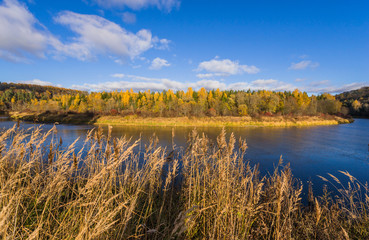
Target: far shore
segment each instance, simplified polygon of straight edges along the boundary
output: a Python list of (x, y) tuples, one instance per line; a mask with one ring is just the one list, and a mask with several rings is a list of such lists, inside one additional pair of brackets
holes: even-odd
[(176, 117), (172, 118), (162, 117), (142, 117), (134, 115), (125, 116), (115, 115), (117, 116), (105, 115), (100, 116), (89, 113), (54, 113), (46, 112), (42, 113), (24, 112), (9, 112), (9, 115), (12, 119), (26, 121), (41, 123), (50, 123), (83, 124), (105, 125), (120, 126), (141, 126), (176, 127), (292, 127), (315, 126), (330, 125), (345, 124), (353, 122), (354, 120), (331, 115), (313, 116), (262, 116), (254, 118), (249, 116), (241, 117), (229, 116), (207, 117)]
[(155, 118), (127, 117), (113, 116), (102, 116), (98, 118), (94, 124), (101, 125), (111, 125), (134, 126), (147, 126), (192, 127), (289, 127), (308, 126), (331, 125), (344, 124), (352, 122), (350, 120), (335, 116), (324, 117), (314, 116), (285, 117), (281, 116), (263, 117), (256, 118), (248, 117), (205, 117), (197, 118), (193, 117), (159, 118), (161, 117)]

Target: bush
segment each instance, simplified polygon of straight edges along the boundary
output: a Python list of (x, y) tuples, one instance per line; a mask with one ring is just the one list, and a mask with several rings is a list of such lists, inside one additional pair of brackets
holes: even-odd
[(110, 115), (116, 116), (117, 114), (118, 116), (118, 111), (115, 109), (111, 109), (110, 111)]
[(217, 116), (217, 111), (213, 108), (209, 108), (207, 112), (207, 115), (211, 117), (213, 117)]

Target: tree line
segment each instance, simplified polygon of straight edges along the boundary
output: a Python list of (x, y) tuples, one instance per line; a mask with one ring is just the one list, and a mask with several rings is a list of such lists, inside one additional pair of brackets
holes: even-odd
[(343, 112), (348, 113), (353, 116), (356, 116), (369, 117), (369, 87), (361, 87), (363, 88), (342, 93), (338, 95), (337, 94), (337, 99), (341, 101), (343, 105)]
[(0, 83), (0, 108), (4, 111), (14, 110), (19, 111), (69, 111), (82, 113), (91, 112), (96, 114), (117, 115), (137, 115), (145, 117), (163, 117), (192, 116), (198, 117), (209, 116), (243, 116), (272, 115), (301, 115), (340, 114), (342, 105), (333, 95), (326, 93), (319, 95), (309, 95), (298, 90), (279, 92), (263, 90), (255, 91), (217, 90), (207, 90), (203, 88), (197, 91), (190, 88), (185, 91), (164, 90), (160, 92), (154, 92), (149, 90), (136, 92), (132, 90), (104, 92), (86, 92), (54, 87), (46, 87), (34, 85), (19, 87), (14, 84), (6, 84), (13, 87), (4, 88), (5, 83)]

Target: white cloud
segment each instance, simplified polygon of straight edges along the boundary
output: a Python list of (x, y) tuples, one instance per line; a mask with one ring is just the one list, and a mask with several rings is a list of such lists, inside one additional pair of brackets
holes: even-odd
[(52, 86), (61, 87), (61, 85), (59, 84), (54, 84), (50, 82), (44, 81), (38, 79), (34, 79), (32, 80), (24, 81), (20, 81), (20, 83), (31, 84), (45, 86)]
[(289, 69), (296, 70), (301, 70), (305, 69), (309, 67), (310, 68), (315, 68), (319, 66), (319, 63), (317, 62), (313, 62), (309, 60), (304, 60), (296, 63), (292, 63), (290, 67), (289, 68)]
[(163, 67), (169, 67), (170, 65), (167, 60), (159, 58), (158, 56), (157, 58), (155, 58), (152, 62), (150, 67), (149, 68), (149, 69), (154, 70), (159, 70)]
[(114, 59), (114, 62), (118, 64), (123, 65), (124, 63), (125, 62), (121, 59)]
[(311, 87), (316, 87), (325, 86), (331, 81), (327, 80), (323, 80), (321, 81), (316, 81), (310, 82), (308, 86)]
[[(6, 50), (0, 50), (0, 58), (1, 58), (7, 61), (11, 62), (15, 62), (30, 63), (30, 61), (25, 57), (21, 54), (17, 54), (17, 55), (10, 52)], [(20, 56), (17, 56), (18, 55)]]
[(310, 93), (330, 93), (334, 94), (336, 93), (340, 93), (353, 90), (358, 89), (362, 87), (367, 86), (369, 85), (369, 82), (356, 82), (339, 86), (323, 86), (321, 85), (325, 85), (329, 82), (324, 82), (324, 80), (322, 84), (319, 84), (319, 82), (316, 82), (308, 86), (304, 87), (305, 91), (309, 92)]
[(232, 61), (229, 59), (218, 60), (218, 58), (216, 58), (209, 61), (205, 61), (200, 63), (197, 70), (200, 71), (204, 70), (205, 71), (213, 73), (220, 73), (229, 75), (233, 75), (245, 73), (254, 74), (259, 72), (260, 71), (257, 67), (253, 66), (244, 65), (240, 65), (238, 61)]
[(247, 89), (254, 90), (261, 90), (282, 91), (292, 91), (297, 88), (291, 84), (280, 81), (273, 79), (260, 79), (250, 82), (240, 82), (229, 84), (227, 88), (229, 89), (238, 90), (249, 90)]
[(296, 87), (290, 84), (273, 79), (260, 79), (250, 82), (238, 82), (229, 84), (216, 80), (205, 79), (193, 82), (184, 82), (176, 81), (166, 78), (154, 78), (132, 75), (128, 75), (120, 73), (110, 75), (112, 76), (110, 77), (122, 79), (121, 81), (111, 81), (100, 83), (87, 83), (80, 85), (73, 85), (72, 88), (88, 91), (107, 91), (132, 89), (135, 91), (143, 91), (149, 89), (153, 91), (161, 91), (165, 89), (180, 90), (185, 90), (190, 87), (197, 90), (203, 87), (209, 90), (218, 88), (222, 90), (249, 90), (247, 89), (255, 90), (259, 90), (263, 89), (281, 91), (287, 90), (291, 91), (295, 89)]
[(222, 81), (206, 79), (192, 82), (186, 82), (176, 81), (166, 78), (153, 78), (134, 75), (130, 75), (119, 73), (110, 75), (112, 77), (121, 79), (121, 81), (112, 81), (93, 84), (95, 83), (87, 83), (80, 85), (73, 85), (72, 88), (88, 91), (101, 91), (124, 90), (128, 90), (132, 88), (135, 91), (143, 91), (149, 89), (153, 91), (161, 91), (165, 89), (180, 90), (185, 90), (190, 87), (197, 90), (203, 87), (209, 90), (218, 88), (222, 90), (260, 90), (283, 91), (292, 91), (297, 88), (308, 93), (322, 93), (326, 92), (331, 93), (338, 93), (355, 89), (369, 85), (369, 82), (353, 83), (340, 86), (323, 86), (330, 82), (327, 80), (316, 82), (303, 87), (298, 87), (292, 84), (274, 79), (259, 79), (249, 82), (237, 82), (228, 84)]
[(169, 40), (153, 37), (149, 30), (143, 29), (135, 33), (130, 32), (123, 28), (117, 24), (99, 16), (93, 15), (80, 14), (68, 11), (64, 11), (58, 14), (54, 19), (57, 23), (67, 26), (75, 35), (68, 43), (64, 43), (47, 31), (47, 30), (28, 10), (25, 5), (20, 3), (16, 0), (4, 0), (0, 5), (0, 57), (8, 61), (21, 62), (29, 62), (29, 56), (45, 57), (45, 53), (52, 54), (55, 58), (72, 57), (82, 60), (93, 59), (100, 55), (113, 56), (118, 61), (122, 63), (123, 61), (118, 59), (130, 58), (134, 59), (146, 51), (154, 47), (158, 49), (168, 49)]
[(201, 73), (196, 75), (197, 77), (202, 79), (205, 78), (210, 78), (217, 77), (228, 76), (228, 74), (222, 73)]
[(156, 7), (161, 10), (163, 10), (169, 12), (174, 8), (178, 8), (180, 4), (180, 0), (93, 0), (99, 5), (107, 8), (120, 7), (126, 7), (130, 8), (134, 10), (138, 10), (149, 7)]
[(124, 13), (123, 14), (122, 20), (126, 23), (129, 24), (132, 24), (136, 22), (136, 15), (134, 13), (126, 12)]
[(278, 84), (278, 81), (274, 79), (266, 79), (268, 80), (263, 79), (259, 79), (254, 81), (251, 83), (255, 86), (260, 87), (270, 86), (271, 85)]
[(116, 73), (116, 74), (109, 75), (114, 78), (119, 78), (121, 79), (126, 78), (130, 80), (131, 81), (160, 81), (167, 80), (167, 78), (156, 78), (146, 77), (134, 75), (124, 74), (120, 73)]
[(131, 67), (134, 69), (137, 69), (142, 67), (142, 65), (132, 65), (131, 63)]
[(127, 75), (118, 73), (116, 74), (112, 74), (111, 77), (118, 78), (123, 78)]
[(155, 49), (162, 50), (169, 50), (169, 45), (171, 42), (170, 40), (166, 39), (160, 39), (157, 37), (153, 37), (153, 41)]
[(226, 89), (227, 87), (228, 86), (224, 83), (217, 80), (200, 80), (189, 86), (195, 89), (199, 89), (203, 87), (206, 89), (210, 90), (219, 88), (220, 89)]
[(175, 89), (173, 84), (166, 84), (164, 81), (160, 82), (142, 82), (120, 81), (115, 81), (113, 82), (105, 82), (101, 83), (93, 84), (86, 83), (82, 85), (72, 85), (72, 88), (87, 91), (103, 91), (124, 90), (132, 89), (135, 91), (140, 91), (144, 90), (149, 89), (153, 91), (160, 91), (169, 88), (169, 87)]
[(93, 84), (86, 83), (82, 85), (73, 85), (72, 88), (87, 91), (104, 91), (123, 90), (127, 90), (132, 89), (135, 91), (143, 91), (149, 89), (153, 91), (161, 91), (167, 89), (177, 90), (186, 89), (190, 87), (194, 89), (199, 89), (203, 87), (207, 89), (214, 89), (218, 88), (222, 89), (226, 89), (226, 84), (215, 80), (201, 80), (196, 82), (192, 82), (184, 83), (163, 78), (157, 81), (146, 82), (132, 81), (115, 81)]
[(100, 16), (80, 14), (68, 11), (63, 11), (55, 19), (56, 22), (68, 26), (77, 36), (72, 43), (60, 46), (58, 50), (68, 56), (75, 57), (81, 60), (91, 59), (93, 57), (98, 54), (112, 54), (121, 57), (127, 57), (134, 58), (153, 47), (153, 39), (150, 30), (142, 29), (135, 34), (128, 31), (116, 24)]
[(306, 80), (306, 78), (297, 78), (296, 77), (295, 82), (302, 82)]
[(39, 57), (44, 57), (44, 51), (48, 44), (51, 36), (47, 31), (43, 30), (41, 25), (33, 15), (28, 10), (24, 5), (19, 3), (15, 0), (4, 0), (0, 7), (0, 57), (8, 61), (23, 62), (27, 62), (27, 55), (31, 55)]

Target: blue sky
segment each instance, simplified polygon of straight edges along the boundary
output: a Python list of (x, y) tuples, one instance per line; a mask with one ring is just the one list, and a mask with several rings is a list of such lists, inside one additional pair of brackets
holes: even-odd
[(336, 93), (369, 85), (369, 1), (309, 0), (274, 1), (160, 0), (84, 0), (62, 1), (38, 0), (1, 0), (0, 5), (0, 82), (21, 82), (51, 85), (93, 91), (134, 89), (139, 90), (187, 89), (188, 87), (214, 89), (247, 89), (292, 90), (296, 88), (311, 93), (331, 92)]

